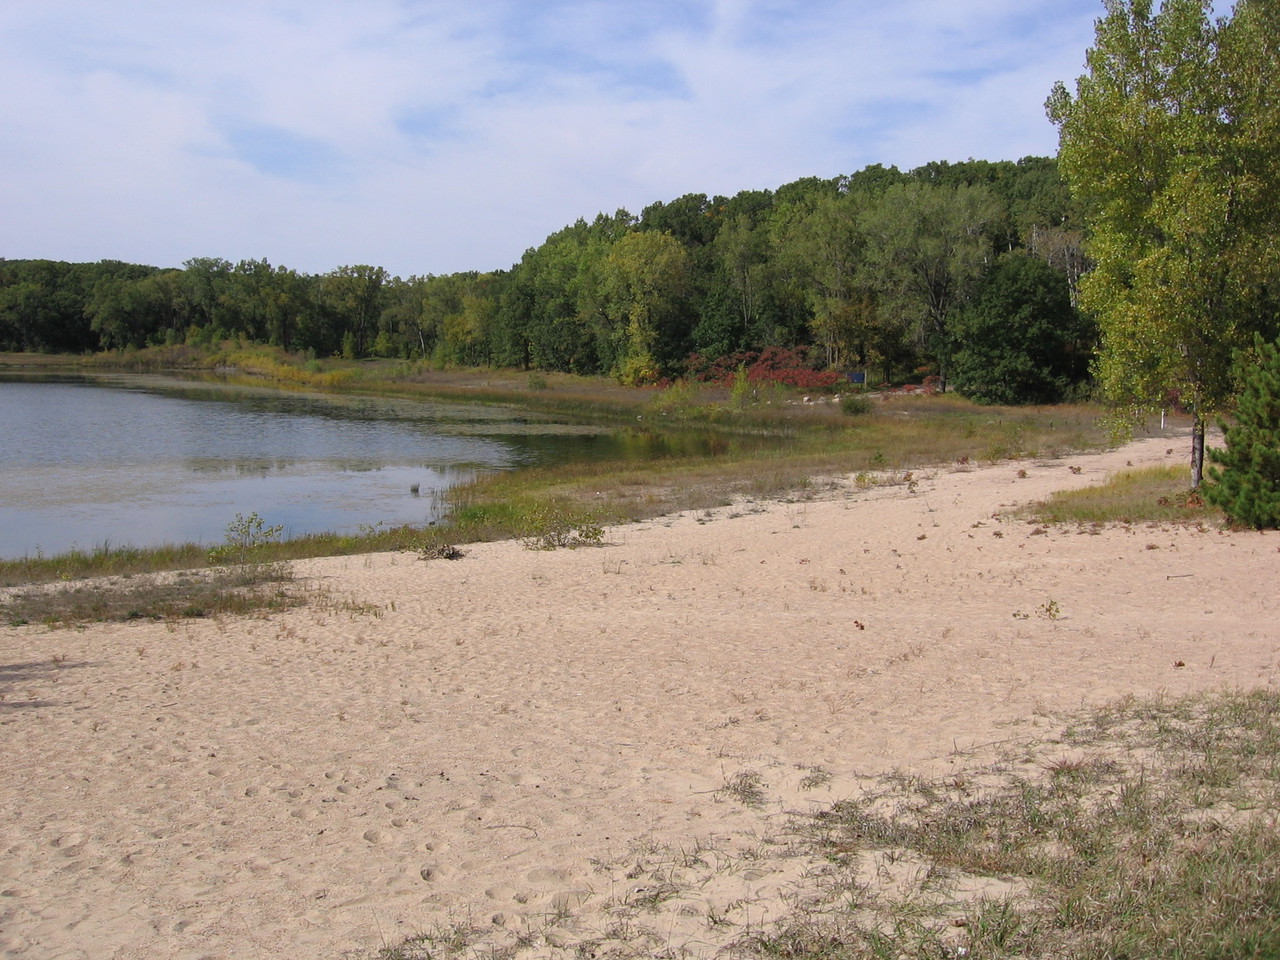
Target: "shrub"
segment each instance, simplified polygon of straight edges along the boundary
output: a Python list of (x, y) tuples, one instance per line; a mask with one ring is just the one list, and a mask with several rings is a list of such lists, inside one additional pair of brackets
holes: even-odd
[(874, 405), (870, 397), (862, 394), (844, 394), (840, 400), (840, 405), (843, 412), (850, 416), (863, 416), (871, 413)]
[(746, 382), (753, 384), (774, 383), (807, 390), (831, 390), (844, 381), (838, 372), (817, 370), (804, 348), (784, 348), (775, 346), (759, 351), (743, 351), (713, 359), (693, 353), (687, 362), (689, 376), (696, 381), (714, 383), (732, 388), (744, 370)]
[(283, 525), (266, 526), (265, 520), (254, 511), (247, 516), (237, 513), (234, 519), (227, 525), (225, 543), (210, 551), (210, 562), (216, 564), (245, 564), (250, 562), (254, 555), (261, 547), (280, 542), (283, 531)]
[(528, 518), (531, 531), (522, 538), (522, 544), (529, 550), (549, 550), (604, 545), (604, 528), (593, 513), (560, 503), (541, 504)]

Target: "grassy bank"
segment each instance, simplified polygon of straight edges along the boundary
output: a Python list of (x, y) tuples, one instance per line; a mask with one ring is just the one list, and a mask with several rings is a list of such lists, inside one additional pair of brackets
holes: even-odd
[[(727, 442), (713, 455), (608, 463), (572, 464), (489, 475), (445, 493), (446, 520), (431, 526), (371, 530), (361, 535), (321, 534), (256, 545), (254, 562), (265, 564), (319, 556), (403, 550), (432, 551), (469, 542), (515, 538), (555, 544), (573, 531), (752, 499), (807, 498), (822, 494), (822, 477), (1060, 455), (1105, 444), (1096, 408), (1085, 406), (1018, 408), (979, 407), (957, 396), (885, 395), (854, 404), (761, 385), (747, 392), (683, 383), (666, 389), (628, 389), (606, 379), (494, 370), (438, 370), (406, 361), (319, 361), (273, 349), (229, 344), (215, 352), (176, 347), (84, 358), (0, 357), (0, 364), (65, 369), (69, 361), (86, 370), (199, 371), (248, 383), (415, 398), (449, 399), (517, 406), (552, 415), (614, 423), (636, 429), (714, 428), (728, 438), (753, 437), (752, 442)], [(0, 562), (0, 587), (217, 568), (206, 545), (187, 544), (147, 549), (101, 547)]]

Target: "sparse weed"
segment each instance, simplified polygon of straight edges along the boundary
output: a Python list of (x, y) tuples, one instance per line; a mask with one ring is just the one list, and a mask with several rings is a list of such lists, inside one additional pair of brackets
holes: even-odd
[(1056, 620), (1061, 619), (1062, 613), (1059, 605), (1056, 600), (1050, 598), (1037, 609), (1037, 613), (1042, 619)]
[[(874, 853), (887, 865), (875, 889), (864, 887), (854, 902), (795, 912), (776, 927), (748, 934), (737, 945), (751, 956), (801, 958), (869, 958), (1066, 956), (1080, 958), (1180, 956), (1189, 959), (1280, 956), (1280, 927), (1273, 908), (1280, 889), (1280, 695), (1259, 691), (1151, 701), (1129, 699), (1075, 719), (1061, 739), (1079, 753), (1031, 765), (1042, 773), (1021, 774), (1002, 762), (964, 772), (939, 781), (884, 777), (884, 790), (840, 803), (807, 819), (811, 842), (856, 883), (860, 864)], [(1055, 745), (1031, 743), (1026, 759)]]
[(448, 560), (460, 560), (466, 553), (453, 544), (445, 542), (429, 543), (419, 549), (419, 558), (423, 560), (443, 559)]
[(730, 777), (726, 777), (724, 784), (716, 793), (717, 797), (727, 797), (749, 807), (758, 807), (763, 805), (766, 799), (764, 788), (765, 784), (761, 774), (753, 770), (742, 770)]
[(811, 767), (800, 781), (799, 785), (801, 789), (806, 791), (816, 789), (825, 786), (831, 782), (833, 778), (832, 774), (821, 767)]

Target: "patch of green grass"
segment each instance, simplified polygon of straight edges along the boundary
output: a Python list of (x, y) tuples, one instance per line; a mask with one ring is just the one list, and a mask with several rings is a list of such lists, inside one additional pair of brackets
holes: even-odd
[(1188, 470), (1183, 467), (1157, 466), (1124, 471), (1113, 475), (1102, 485), (1055, 493), (1047, 500), (1027, 508), (1022, 513), (1032, 519), (1047, 523), (1191, 523), (1220, 524), (1223, 519), (1220, 511), (1206, 506), (1199, 494), (1190, 490)]
[[(1173, 957), (1189, 960), (1280, 957), (1280, 693), (1261, 691), (1195, 696), (1177, 700), (1129, 700), (1076, 719), (1056, 743), (1037, 742), (988, 766), (962, 765), (943, 781), (885, 778), (883, 791), (837, 804), (806, 821), (810, 842), (853, 877), (868, 856), (920, 858), (925, 865), (910, 888), (890, 896), (864, 886), (856, 904), (799, 910), (775, 928), (751, 934), (739, 947), (757, 956), (799, 958), (1069, 957), (1078, 960)], [(981, 889), (984, 880), (1006, 891), (996, 896), (965, 896), (963, 890)]]

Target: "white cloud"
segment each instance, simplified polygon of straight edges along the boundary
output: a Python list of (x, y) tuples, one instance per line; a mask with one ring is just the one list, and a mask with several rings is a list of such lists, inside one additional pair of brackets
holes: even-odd
[(808, 176), (835, 176), (877, 162), (908, 167), (935, 159), (1007, 158), (1054, 151), (1055, 139), (1040, 107), (1054, 79), (1074, 80), (1102, 5), (1096, 0), (904, 0), (894, 5), (835, 0), (663, 0), (633, 4), (588, 0), (362, 0), (275, 0), (196, 5), (151, 1), (10, 0), (0, 12), (1, 181), (9, 185), (0, 213), (0, 256), (132, 260), (173, 266), (192, 256), (260, 257), (312, 272), (362, 261), (402, 274), (505, 267), (551, 231), (577, 218), (697, 192), (733, 194)]

